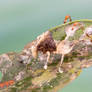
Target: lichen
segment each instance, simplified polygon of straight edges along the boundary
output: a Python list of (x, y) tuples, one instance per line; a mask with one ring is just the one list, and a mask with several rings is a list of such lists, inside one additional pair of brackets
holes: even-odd
[[(85, 46), (83, 46), (79, 44), (79, 45), (74, 48), (71, 52), (71, 53), (65, 56), (64, 63), (62, 65), (62, 69), (65, 71), (62, 74), (58, 73), (58, 68), (60, 60), (60, 55), (52, 55), (51, 58), (53, 57), (54, 58), (52, 64), (49, 64), (47, 70), (44, 70), (43, 67), (44, 61), (39, 61), (41, 60), (37, 59), (36, 60), (32, 58), (29, 64), (24, 65), (19, 63), (18, 60), (18, 55), (20, 54), (13, 54), (12, 61), (14, 65), (14, 67), (10, 67), (9, 70), (11, 72), (7, 72), (6, 76), (3, 78), (2, 82), (3, 82), (9, 78), (8, 73), (11, 73), (13, 75), (12, 78), (10, 76), (10, 79), (13, 79), (13, 77), (17, 75), (20, 71), (25, 71), (25, 73), (21, 80), (17, 81), (15, 81), (15, 84), (4, 89), (0, 90), (0, 92), (54, 92), (53, 89), (56, 92), (61, 88), (62, 88), (67, 84), (69, 83), (77, 77), (79, 76), (82, 70), (81, 69), (81, 65), (91, 62), (88, 60), (92, 58), (92, 48), (88, 47), (91, 49), (89, 53), (88, 51), (88, 55), (84, 55), (86, 54), (86, 51), (84, 52), (81, 51), (81, 53), (79, 52), (81, 49), (81, 48), (85, 48)], [(64, 29), (67, 25), (71, 25), (72, 23), (76, 22), (75, 20), (74, 22), (72, 22), (61, 25), (58, 26), (49, 30), (50, 31), (51, 31), (55, 40), (60, 40), (58, 41), (64, 40), (66, 35), (65, 34)], [(79, 38), (83, 32), (80, 28), (80, 30), (76, 32), (75, 36), (73, 38), (69, 38), (71, 41)], [(78, 20), (77, 22), (83, 22), (85, 25), (85, 27), (92, 25), (92, 21), (84, 20)], [(82, 55), (81, 55), (82, 52), (84, 54)], [(78, 51), (77, 49), (78, 49), (80, 50)], [(40, 55), (42, 55), (41, 53)], [(9, 62), (8, 60), (7, 62)], [(0, 68), (1, 70), (1, 66)]]

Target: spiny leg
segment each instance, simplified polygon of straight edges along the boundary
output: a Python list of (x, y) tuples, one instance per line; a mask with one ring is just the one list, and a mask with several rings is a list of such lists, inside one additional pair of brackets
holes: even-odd
[(46, 62), (44, 66), (44, 69), (47, 69), (48, 63), (50, 59), (50, 52), (48, 50), (47, 54), (47, 58)]
[(59, 68), (59, 72), (62, 73), (63, 73), (63, 70), (61, 70), (61, 66), (63, 62), (64, 58), (64, 54), (62, 54), (61, 60)]

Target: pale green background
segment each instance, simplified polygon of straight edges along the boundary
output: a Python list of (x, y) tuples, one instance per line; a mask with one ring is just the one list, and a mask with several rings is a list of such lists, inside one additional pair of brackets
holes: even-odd
[[(92, 0), (0, 0), (0, 54), (3, 53), (13, 51), (20, 51), (24, 46), (24, 45), (33, 40), (40, 34), (46, 30), (62, 23), (65, 15), (69, 14), (71, 15), (73, 20), (78, 19), (92, 19)], [(83, 71), (83, 73), (74, 81), (63, 89), (62, 92), (91, 92), (92, 90), (92, 68), (90, 68), (88, 69)], [(59, 92), (61, 92), (60, 90)]]

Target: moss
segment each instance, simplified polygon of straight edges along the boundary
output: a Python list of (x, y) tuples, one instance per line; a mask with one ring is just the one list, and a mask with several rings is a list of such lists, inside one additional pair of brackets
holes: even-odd
[(18, 88), (11, 88), (11, 91), (9, 92), (18, 92), (17, 89)]
[(43, 87), (43, 91), (41, 92), (48, 92), (48, 90), (50, 90), (54, 88), (55, 86), (59, 85), (59, 84), (62, 79), (64, 75), (64, 74), (57, 73), (57, 77), (52, 79), (49, 83), (44, 85)]
[(26, 90), (28, 87), (32, 85), (33, 84), (29, 81), (30, 82), (25, 83), (23, 88), (20, 89), (22, 90)]
[(75, 69), (74, 68), (68, 71), (73, 74), (74, 72), (75, 74)]
[(48, 92), (48, 90), (52, 89), (51, 85), (46, 85), (43, 87), (43, 91), (41, 92)]
[(43, 90), (42, 92), (47, 92), (51, 90), (51, 89), (55, 89), (53, 88), (57, 86), (61, 83), (59, 82), (64, 83), (65, 83), (69, 81), (69, 79), (70, 81), (69, 76), (67, 76), (64, 72), (63, 74), (57, 73), (57, 77), (51, 80), (48, 84), (49, 85), (44, 85)]
[[(16, 92), (16, 90), (18, 90), (18, 92), (20, 92), (21, 90), (24, 90), (27, 89), (28, 87), (32, 85), (31, 79), (32, 80), (32, 77), (30, 76), (16, 83), (15, 83), (15, 85), (14, 85), (15, 87), (12, 87), (10, 92), (13, 92), (12, 90), (15, 90), (14, 92)], [(15, 87), (16, 87), (16, 88)]]
[(40, 91), (41, 89), (40, 88), (36, 88), (31, 91), (32, 92), (42, 92)]
[(56, 66), (58, 63), (58, 61), (56, 61), (52, 63), (48, 66)]

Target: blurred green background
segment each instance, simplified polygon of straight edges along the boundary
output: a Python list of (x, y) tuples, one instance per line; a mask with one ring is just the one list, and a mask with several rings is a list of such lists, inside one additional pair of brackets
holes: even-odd
[[(64, 18), (67, 14), (71, 15), (73, 20), (80, 19), (92, 19), (92, 0), (0, 0), (0, 54), (7, 52), (14, 51), (21, 51), (22, 48), (29, 42), (35, 39), (38, 35), (47, 30), (55, 26), (63, 23)], [(63, 89), (62, 92), (91, 92), (92, 88), (92, 68), (88, 68), (90, 69), (85, 69), (82, 74), (78, 78)], [(59, 92), (61, 92), (60, 90)]]

